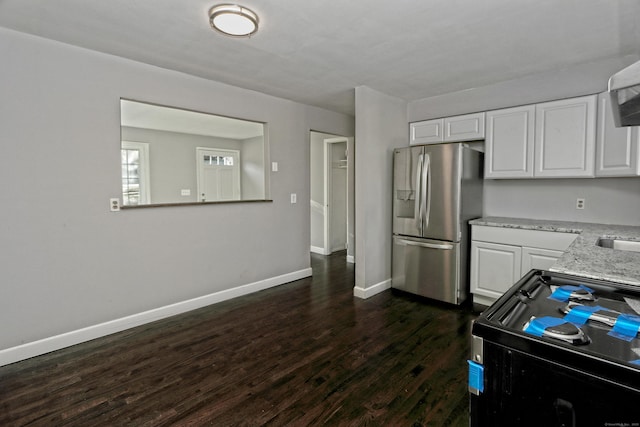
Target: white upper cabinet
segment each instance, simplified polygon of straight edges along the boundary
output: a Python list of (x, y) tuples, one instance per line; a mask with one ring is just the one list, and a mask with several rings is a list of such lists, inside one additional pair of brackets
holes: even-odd
[(580, 97), (536, 104), (535, 123), (535, 177), (562, 177), (567, 178), (594, 177), (594, 170), (597, 95)]
[(485, 139), (485, 112), (477, 113), (445, 118), (444, 125), (445, 132), (444, 135), (444, 141), (447, 142), (464, 141), (481, 139)]
[(435, 143), (465, 141), (472, 140), (484, 139), (485, 135), (485, 113), (475, 113), (466, 115), (416, 122), (410, 124), (410, 145), (429, 144)]
[(517, 107), (486, 112), (485, 172), (485, 178), (532, 178), (534, 169), (534, 155), (535, 105)]
[(635, 176), (640, 175), (640, 132), (638, 127), (615, 127), (610, 102), (609, 94), (605, 92), (598, 95), (598, 126), (596, 144), (596, 156), (595, 175), (600, 177), (613, 176)]
[(410, 125), (410, 145), (429, 144), (443, 142), (444, 140), (444, 119), (433, 119), (435, 120), (430, 120), (412, 123)]

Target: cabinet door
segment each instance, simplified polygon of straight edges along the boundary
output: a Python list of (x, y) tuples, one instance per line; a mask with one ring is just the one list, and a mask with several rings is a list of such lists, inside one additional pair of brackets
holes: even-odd
[(461, 141), (480, 139), (484, 139), (485, 135), (485, 112), (445, 118), (444, 123), (445, 131), (444, 138), (444, 142)]
[(595, 176), (635, 176), (640, 175), (640, 132), (638, 127), (615, 127), (611, 106), (611, 101), (608, 92), (598, 94), (598, 105), (596, 163)]
[(526, 106), (486, 112), (485, 172), (485, 178), (533, 178), (535, 114), (535, 105)]
[(410, 123), (410, 145), (426, 144), (443, 142), (444, 138), (444, 119), (437, 119), (433, 120)]
[(596, 95), (582, 97), (549, 102), (536, 105), (535, 154), (535, 177), (594, 177), (594, 171), (596, 116)]
[(521, 247), (477, 241), (472, 241), (471, 246), (471, 272), (470, 277), (471, 287), (471, 291), (474, 295), (474, 301), (476, 301), (475, 295), (479, 295), (490, 299), (489, 302), (498, 298), (512, 286), (521, 276)]
[(561, 251), (537, 248), (523, 247), (522, 250), (522, 255), (521, 272), (523, 276), (532, 269), (548, 270), (564, 252)]

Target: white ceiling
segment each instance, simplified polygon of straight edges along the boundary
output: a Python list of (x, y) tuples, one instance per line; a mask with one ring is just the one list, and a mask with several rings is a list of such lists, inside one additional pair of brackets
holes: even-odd
[(354, 87), (362, 85), (409, 101), (482, 86), (576, 65), (640, 52), (640, 2), (636, 0), (392, 0), (385, 2), (377, 0), (242, 0), (241, 4), (256, 11), (261, 19), (259, 33), (248, 39), (227, 38), (209, 29), (207, 10), (219, 2), (208, 0), (0, 0), (0, 26), (250, 89), (280, 97), (354, 115)]

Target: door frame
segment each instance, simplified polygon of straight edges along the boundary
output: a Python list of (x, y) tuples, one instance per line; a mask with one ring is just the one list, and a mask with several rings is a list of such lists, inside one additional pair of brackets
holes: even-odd
[(232, 149), (224, 149), (209, 147), (196, 147), (196, 175), (197, 201), (202, 201), (201, 196), (203, 188), (202, 177), (203, 170), (201, 161), (201, 152), (208, 151), (219, 153), (230, 153), (237, 156), (238, 162), (238, 166), (234, 165), (234, 175), (237, 175), (238, 185), (238, 200), (242, 200), (242, 185), (241, 183), (242, 177), (240, 165), (241, 158), (241, 154), (240, 150)]
[[(324, 209), (324, 235), (323, 244), (326, 255), (333, 253), (331, 246), (331, 232), (332, 228), (331, 213), (331, 204), (329, 203), (332, 199), (333, 178), (333, 156), (334, 144), (345, 143), (345, 148), (348, 153), (348, 142), (346, 137), (337, 137), (335, 138), (329, 138), (324, 140), (324, 200), (325, 204)], [(345, 213), (345, 221), (348, 225), (348, 162), (348, 154), (347, 157), (347, 175), (345, 180), (347, 203), (347, 210)], [(348, 230), (345, 238), (345, 243), (348, 248)]]

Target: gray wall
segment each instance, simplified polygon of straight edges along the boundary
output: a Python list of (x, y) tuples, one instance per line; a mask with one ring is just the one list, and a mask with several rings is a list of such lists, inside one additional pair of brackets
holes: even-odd
[[(640, 178), (598, 178), (586, 179), (484, 180), (484, 215), (540, 219), (548, 219), (619, 224), (640, 225)], [(615, 72), (638, 59), (636, 54), (622, 58), (612, 58), (560, 70), (533, 75), (526, 78), (415, 101), (408, 104), (408, 121), (410, 122), (507, 107), (595, 93), (606, 90), (608, 78)], [(586, 207), (583, 211), (574, 209), (577, 197), (586, 198)]]
[(241, 174), (242, 186), (242, 198), (247, 200), (254, 199), (261, 199), (265, 198), (265, 188), (264, 171), (266, 166), (265, 159), (265, 142), (263, 137), (256, 137), (244, 140), (241, 142), (241, 164), (242, 170)]
[(383, 94), (364, 86), (356, 87), (355, 197), (356, 207), (355, 230), (356, 250), (355, 254), (356, 268), (356, 288), (364, 292), (370, 287), (388, 287), (391, 276), (391, 254), (392, 222), (391, 202), (392, 198), (392, 152), (395, 147), (407, 146), (408, 134), (406, 102)]
[[(6, 30), (0, 28), (0, 94), (0, 168), (1, 196), (0, 227), (2, 285), (0, 289), (0, 350), (204, 295), (309, 268), (309, 204), (290, 204), (290, 193), (297, 193), (299, 200), (309, 200), (309, 129), (324, 129), (335, 134), (354, 135), (353, 117), (340, 114), (146, 65)], [(270, 160), (279, 162), (279, 172), (270, 174), (272, 203), (231, 204), (109, 211), (109, 198), (120, 196), (120, 97), (269, 123)]]
[[(507, 180), (484, 180), (484, 215), (539, 219), (550, 219), (611, 224), (640, 225), (640, 178), (567, 179)], [(579, 210), (575, 208), (577, 198), (585, 198), (585, 210)]]
[(602, 92), (606, 90), (609, 77), (614, 73), (639, 59), (639, 55), (630, 55), (622, 58), (608, 58), (600, 61), (587, 63), (565, 68), (532, 75), (523, 78), (446, 94), (409, 102), (408, 107), (408, 121), (410, 122), (509, 107)]

